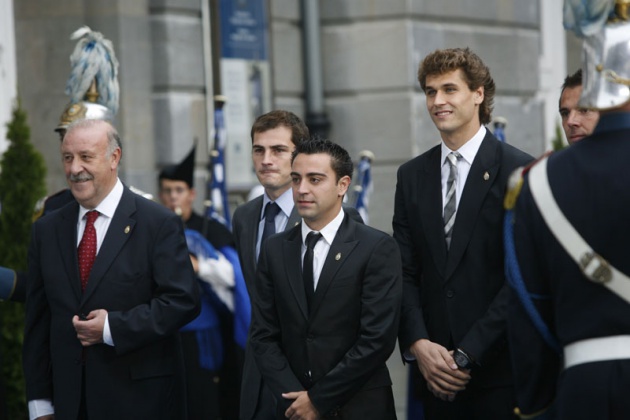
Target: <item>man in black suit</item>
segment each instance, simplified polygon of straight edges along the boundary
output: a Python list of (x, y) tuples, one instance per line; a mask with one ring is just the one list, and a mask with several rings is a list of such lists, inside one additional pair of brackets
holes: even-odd
[(513, 417), (514, 393), (505, 329), (507, 289), (504, 278), (502, 240), (503, 199), (508, 177), (513, 169), (530, 160), (530, 156), (496, 139), (483, 125), (490, 122), (495, 86), (487, 67), (470, 49), (445, 49), (428, 54), (419, 67), (418, 78), (426, 97), (427, 109), (441, 136), (441, 144), (399, 167), (393, 222), (394, 237), (400, 246), (403, 262), (404, 290), (399, 337), (400, 346), (406, 361), (415, 361), (426, 383), (425, 411), (428, 419), (504, 419)]
[[(241, 266), (252, 305), (256, 299), (256, 268), (259, 250), (266, 224), (265, 211), (272, 203), (276, 203), (275, 212), (270, 213), (269, 224), (275, 234), (293, 226), (301, 220), (294, 206), (291, 189), (291, 155), (296, 145), (309, 137), (309, 130), (301, 119), (291, 112), (282, 110), (274, 110), (257, 118), (251, 129), (252, 149), (252, 158), (257, 178), (265, 191), (263, 195), (252, 200), (236, 209), (233, 218), (233, 231)], [(245, 420), (254, 419), (275, 419), (275, 404), (269, 390), (263, 385), (260, 373), (248, 343), (246, 350), (241, 391), (240, 418)]]
[(277, 418), (315, 419), (336, 416), (346, 419), (396, 419), (390, 376), (385, 363), (395, 346), (400, 310), (402, 278), (399, 250), (391, 237), (375, 229), (366, 226), (349, 217), (342, 208), (342, 200), (350, 184), (353, 165), (348, 153), (340, 146), (326, 140), (312, 139), (300, 143), (293, 154), (292, 171), (292, 187), (295, 204), (303, 222), (283, 233), (269, 237), (262, 246), (258, 268), (256, 288), (258, 297), (254, 302), (251, 332), (251, 344), (257, 364), (278, 405)]
[(40, 219), (34, 224), (29, 252), (29, 281), (27, 295), (24, 348), (24, 369), (31, 417), (74, 419), (151, 418), (186, 418), (183, 379), (183, 362), (178, 330), (198, 314), (199, 296), (180, 219), (170, 211), (129, 191), (118, 178), (118, 167), (122, 153), (119, 136), (111, 124), (98, 120), (82, 120), (70, 126), (61, 145), (62, 160), (69, 186), (76, 201)]

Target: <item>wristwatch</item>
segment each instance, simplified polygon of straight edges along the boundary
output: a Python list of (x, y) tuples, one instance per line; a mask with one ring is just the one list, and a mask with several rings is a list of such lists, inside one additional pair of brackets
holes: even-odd
[(474, 363), (470, 358), (464, 351), (459, 348), (455, 350), (454, 355), (454, 360), (457, 365), (459, 368), (469, 370), (473, 368), (474, 364)]

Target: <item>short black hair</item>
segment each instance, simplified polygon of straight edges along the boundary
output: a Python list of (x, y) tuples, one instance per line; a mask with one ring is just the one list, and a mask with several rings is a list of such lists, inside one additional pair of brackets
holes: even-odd
[(352, 178), (353, 170), (353, 164), (349, 154), (343, 147), (329, 140), (316, 136), (304, 140), (298, 144), (293, 152), (291, 161), (293, 162), (298, 154), (305, 154), (309, 155), (322, 153), (327, 154), (331, 157), (331, 166), (336, 175), (337, 181), (338, 181), (345, 176)]
[(569, 75), (565, 78), (561, 88), (561, 92), (562, 92), (567, 88), (573, 88), (579, 86), (581, 86), (583, 82), (582, 79), (582, 69), (580, 68), (574, 73), (570, 75)]

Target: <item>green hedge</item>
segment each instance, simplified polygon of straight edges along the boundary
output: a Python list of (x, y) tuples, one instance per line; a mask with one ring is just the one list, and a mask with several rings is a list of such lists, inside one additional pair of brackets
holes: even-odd
[[(14, 108), (12, 120), (7, 124), (9, 146), (0, 161), (0, 265), (23, 271), (27, 270), (27, 250), (34, 207), (38, 199), (44, 196), (46, 169), (43, 158), (30, 142), (30, 130), (27, 124), (27, 117), (18, 100)], [(0, 304), (0, 335), (1, 373), (6, 391), (5, 400), (8, 419), (19, 419), (28, 418), (22, 367), (22, 351), (24, 316), (24, 307), (21, 303), (5, 302)]]

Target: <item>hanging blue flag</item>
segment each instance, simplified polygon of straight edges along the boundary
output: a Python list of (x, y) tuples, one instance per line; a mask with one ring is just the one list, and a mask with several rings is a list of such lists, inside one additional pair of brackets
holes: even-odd
[(224, 102), (224, 98), (215, 98), (216, 102), (214, 115), (215, 131), (215, 136), (214, 147), (210, 155), (211, 179), (209, 187), (210, 204), (207, 210), (207, 216), (216, 220), (222, 223), (231, 230), (231, 225), (227, 191), (225, 180), (225, 150), (227, 139), (227, 132), (225, 124), (223, 106)]
[(494, 119), (494, 131), (493, 133), (496, 138), (502, 142), (506, 142), (505, 132), (505, 128), (507, 125), (507, 119), (503, 117), (499, 116)]
[[(194, 230), (186, 229), (185, 233), (189, 252), (199, 258), (207, 258), (218, 259), (217, 251), (221, 253), (232, 265), (234, 272), (234, 287), (232, 291), (234, 300), (233, 317), (234, 321), (233, 332), (233, 337), (236, 343), (243, 349), (245, 348), (251, 317), (251, 304), (242, 272), (237, 252), (232, 246), (224, 246), (216, 250), (202, 234)], [(183, 329), (189, 331), (199, 331), (204, 330), (207, 337), (201, 341), (211, 347), (203, 352), (208, 358), (214, 356), (217, 360), (206, 359), (202, 365), (211, 364), (218, 367), (222, 362), (223, 347), (219, 332), (218, 337), (219, 314), (230, 310), (214, 291), (212, 287), (206, 281), (199, 281), (202, 291), (202, 309), (200, 315)]]
[(368, 213), (369, 199), (373, 189), (373, 186), (371, 174), (371, 164), (374, 159), (374, 154), (370, 151), (365, 150), (360, 153), (360, 159), (357, 170), (358, 171), (356, 184), (354, 188), (355, 196), (354, 206), (361, 216), (365, 224), (369, 226), (369, 218)]

